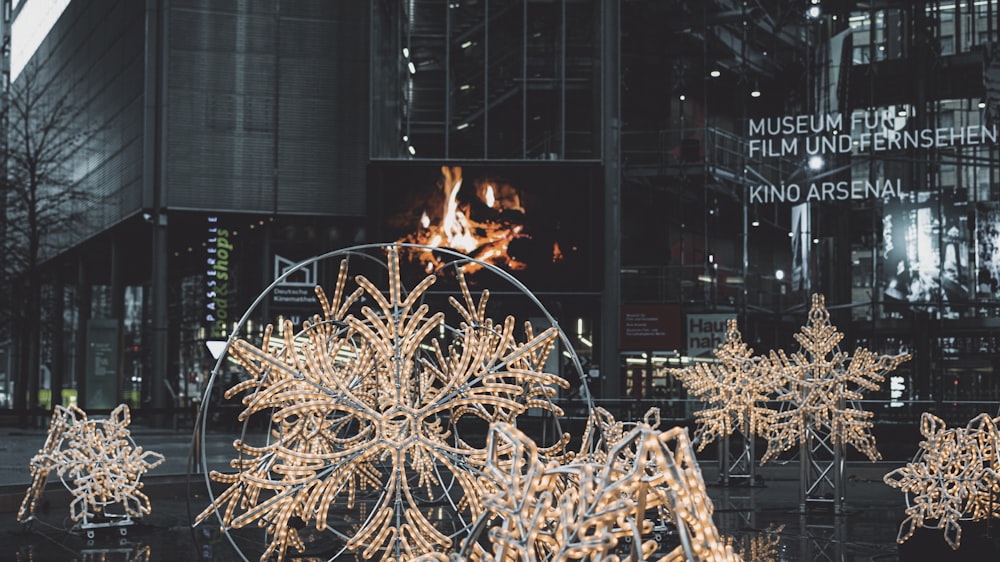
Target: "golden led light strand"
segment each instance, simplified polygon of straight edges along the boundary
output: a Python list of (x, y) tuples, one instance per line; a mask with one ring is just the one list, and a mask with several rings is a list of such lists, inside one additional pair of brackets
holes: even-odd
[[(460, 516), (474, 517), (483, 511), (482, 497), (495, 485), (482, 475), (487, 453), (463, 441), (457, 433), (460, 420), (468, 415), (488, 422), (513, 421), (530, 407), (558, 416), (563, 413), (551, 402), (558, 388), (569, 386), (562, 378), (542, 372), (559, 332), (552, 327), (536, 335), (530, 324), (525, 324), (525, 342), (516, 342), (514, 318), (495, 323), (486, 316), (487, 290), (476, 303), (460, 271), (457, 278), (463, 299), (448, 299), (462, 321), (445, 349), (435, 336), (446, 320), (443, 312), (432, 313), (421, 300), (437, 278), (429, 275), (408, 292), (402, 284), (396, 247), (387, 252), (387, 292), (362, 275), (354, 278), (359, 288), (347, 295), (348, 262), (343, 260), (331, 300), (317, 287), (323, 315), (304, 323), (299, 333), (286, 321), (276, 343), (269, 325), (260, 346), (236, 339), (229, 355), (245, 369), (249, 378), (226, 391), (226, 399), (241, 395), (244, 409), (238, 418), (245, 423), (255, 416), (269, 418), (273, 428), (265, 444), (235, 441), (234, 474), (211, 472), (211, 479), (230, 486), (195, 519), (197, 524), (217, 513), (224, 529), (237, 529), (252, 523), (266, 528), (269, 539), (261, 560), (274, 556), (281, 561), (290, 547), (302, 552), (305, 546), (291, 523), (293, 518), (322, 531), (329, 528), (328, 515), (334, 503), (357, 510), (358, 493), (369, 490), (381, 491), (368, 517), (358, 520), (353, 535), (344, 535), (347, 548), (366, 558), (401, 560), (452, 548), (452, 538), (437, 528), (419, 507), (418, 494), (447, 503)], [(558, 455), (569, 436), (563, 436), (545, 454)], [(442, 480), (442, 471), (457, 484), (451, 492)], [(359, 306), (363, 296), (369, 305)]]
[(907, 500), (906, 517), (900, 525), (897, 542), (904, 543), (920, 526), (943, 530), (945, 540), (953, 550), (959, 549), (963, 530), (958, 521), (978, 521), (1000, 517), (1000, 443), (999, 418), (992, 418), (987, 413), (975, 417), (965, 427), (947, 428), (943, 420), (925, 411), (921, 418), (921, 433), (924, 437), (912, 462), (885, 475), (883, 479), (885, 483), (904, 492)]
[[(588, 453), (586, 440), (581, 454), (569, 462), (543, 461), (533, 441), (508, 423), (496, 423), (490, 429), (486, 473), (499, 484), (497, 490), (483, 498), (487, 511), (480, 516), (478, 530), (485, 522), (498, 518), (489, 531), (491, 552), (482, 547), (473, 533), (458, 555), (427, 554), (420, 561), (518, 562), (560, 560), (622, 560), (614, 553), (618, 544), (627, 540), (634, 548), (631, 559), (678, 562), (683, 560), (725, 562), (740, 560), (719, 535), (712, 519), (712, 508), (685, 429), (676, 427), (666, 431), (658, 430), (658, 413), (652, 409), (643, 422), (634, 423), (628, 431), (603, 410), (593, 419), (588, 436), (597, 436), (602, 445), (593, 453)], [(659, 558), (654, 558), (658, 543), (649, 539), (654, 524), (645, 515), (652, 508), (676, 522), (682, 544)], [(611, 438), (599, 435), (604, 428), (612, 431)]]
[(125, 512), (124, 519), (139, 518), (151, 512), (149, 498), (141, 492), (141, 475), (165, 461), (162, 455), (136, 447), (127, 428), (130, 423), (130, 413), (127, 405), (121, 404), (112, 411), (108, 419), (88, 420), (86, 412), (75, 406), (55, 406), (48, 435), (42, 449), (30, 461), (32, 481), (18, 512), (18, 522), (34, 520), (36, 504), (43, 491), (49, 474), (54, 470), (74, 498), (70, 506), (71, 518), (80, 527), (93, 526), (90, 519), (99, 514), (107, 514), (109, 506), (120, 505)]
[(718, 363), (696, 363), (690, 367), (669, 370), (687, 389), (690, 395), (697, 398), (706, 404), (705, 408), (694, 414), (698, 426), (694, 438), (700, 452), (707, 444), (739, 431), (745, 433), (745, 437), (767, 436), (773, 411), (766, 405), (778, 382), (777, 372), (761, 369), (759, 359), (753, 355), (753, 349), (743, 342), (735, 318), (727, 321), (726, 339), (713, 351)]
[(783, 383), (776, 388), (776, 398), (783, 406), (773, 416), (768, 439), (768, 448), (761, 460), (765, 462), (783, 452), (806, 443), (811, 432), (827, 435), (834, 445), (849, 444), (874, 462), (881, 458), (871, 431), (873, 414), (856, 406), (864, 391), (876, 391), (884, 380), (884, 374), (893, 370), (902, 362), (911, 359), (909, 355), (880, 356), (864, 348), (858, 348), (851, 357), (837, 348), (843, 336), (830, 322), (823, 296), (817, 294), (812, 296), (812, 304), (807, 323), (794, 337), (802, 348), (789, 357), (783, 350), (773, 351), (761, 360), (761, 369), (777, 372)]

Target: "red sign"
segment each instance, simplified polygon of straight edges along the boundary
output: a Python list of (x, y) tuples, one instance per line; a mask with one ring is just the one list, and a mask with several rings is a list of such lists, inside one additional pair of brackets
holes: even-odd
[(678, 350), (681, 346), (681, 309), (679, 305), (622, 305), (620, 346), (623, 351), (649, 351)]

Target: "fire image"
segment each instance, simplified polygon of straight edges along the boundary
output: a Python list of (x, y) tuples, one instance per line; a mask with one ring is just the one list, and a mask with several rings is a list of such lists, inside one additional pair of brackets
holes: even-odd
[[(433, 189), (423, 189), (410, 197), (404, 209), (388, 218), (388, 226), (395, 231), (405, 233), (395, 241), (455, 250), (478, 260), (515, 272), (519, 272), (539, 267), (541, 263), (559, 264), (566, 259), (565, 253), (576, 252), (578, 248), (572, 243), (564, 247), (555, 233), (536, 227), (529, 220), (528, 201), (531, 197), (509, 179), (496, 175), (479, 174), (474, 176), (463, 175), (462, 166), (440, 166), (440, 176)], [(416, 249), (401, 257), (419, 265), (426, 275), (437, 271), (442, 264), (439, 256), (429, 251)], [(479, 263), (468, 263), (462, 270), (467, 276), (483, 268)]]

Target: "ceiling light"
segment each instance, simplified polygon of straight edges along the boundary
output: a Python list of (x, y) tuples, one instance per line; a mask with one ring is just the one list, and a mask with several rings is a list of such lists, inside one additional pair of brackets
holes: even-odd
[(824, 159), (821, 155), (813, 155), (808, 158), (807, 165), (810, 170), (816, 171), (820, 170), (824, 167), (825, 163)]
[(710, 72), (710, 76), (714, 78), (721, 76), (721, 72), (718, 70), (713, 70)]
[(754, 227), (759, 227), (760, 225), (760, 220), (755, 218), (751, 223), (751, 226)]
[(761, 93), (759, 89), (755, 88), (750, 93), (751, 97), (752, 97), (756, 98), (761, 96)]

